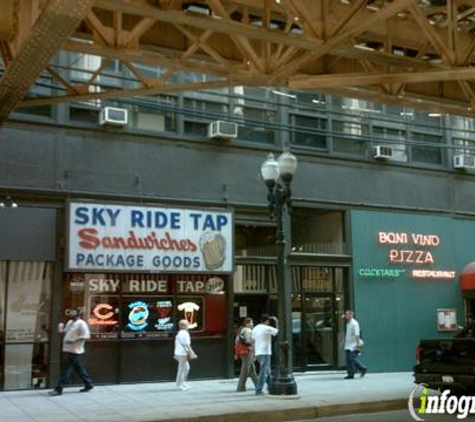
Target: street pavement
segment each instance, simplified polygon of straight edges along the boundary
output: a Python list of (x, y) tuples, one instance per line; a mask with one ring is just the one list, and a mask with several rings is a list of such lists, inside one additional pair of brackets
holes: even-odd
[[(407, 410), (399, 410), (401, 411), (382, 412), (367, 414), (342, 415), (333, 417), (292, 421), (288, 422), (414, 422)], [(455, 415), (440, 414), (442, 415), (424, 415), (424, 422), (455, 422), (459, 420)]]
[(344, 372), (315, 372), (295, 375), (298, 388), (298, 396), (276, 396), (264, 395), (256, 396), (250, 379), (247, 392), (236, 393), (237, 379), (190, 381), (191, 390), (181, 391), (171, 382), (111, 385), (95, 387), (91, 392), (79, 393), (80, 386), (66, 388), (61, 396), (49, 397), (46, 390), (9, 391), (0, 393), (0, 422), (63, 422), (78, 421), (101, 422), (150, 422), (154, 421), (197, 422), (269, 422), (288, 421), (340, 415), (406, 409), (409, 394), (414, 384), (411, 373), (369, 373), (363, 378), (344, 380)]

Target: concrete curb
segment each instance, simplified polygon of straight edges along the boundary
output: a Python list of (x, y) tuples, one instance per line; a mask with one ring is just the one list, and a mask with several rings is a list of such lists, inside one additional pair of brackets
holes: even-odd
[(158, 419), (152, 422), (242, 422), (243, 420), (247, 422), (284, 422), (286, 421), (310, 419), (360, 413), (368, 413), (397, 410), (401, 410), (407, 408), (408, 399), (397, 399), (393, 400), (338, 404), (334, 404), (326, 406), (321, 406), (299, 407), (275, 410), (270, 410), (247, 412), (238, 412), (212, 415), (212, 414), (170, 419)]

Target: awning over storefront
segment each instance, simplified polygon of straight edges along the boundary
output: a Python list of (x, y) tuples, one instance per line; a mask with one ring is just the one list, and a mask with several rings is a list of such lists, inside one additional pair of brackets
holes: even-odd
[(475, 290), (475, 261), (466, 266), (462, 271), (460, 277), (460, 286), (462, 290)]

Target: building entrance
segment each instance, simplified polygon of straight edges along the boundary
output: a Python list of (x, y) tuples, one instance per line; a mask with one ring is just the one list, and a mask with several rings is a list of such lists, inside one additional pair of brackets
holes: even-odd
[(334, 301), (332, 296), (306, 295), (304, 302), (304, 308), (302, 330), (302, 334), (305, 347), (306, 359), (306, 364), (307, 368), (317, 366), (334, 366), (335, 357), (334, 354), (335, 349), (334, 322)]
[(339, 366), (338, 357), (338, 342), (340, 325), (336, 319), (339, 314), (337, 307), (339, 303), (336, 299), (334, 294), (304, 294), (302, 300), (298, 300), (298, 295), (294, 293), (294, 300), (292, 328), (293, 333), (294, 367), (303, 370), (313, 370), (334, 368)]
[[(344, 359), (343, 350), (339, 346), (344, 336), (344, 322), (342, 318), (344, 311), (348, 280), (348, 269), (344, 267), (297, 265), (291, 267), (292, 298), (292, 326), (293, 364), (294, 369), (298, 371), (338, 368), (344, 366)], [(276, 273), (275, 266), (269, 265), (243, 265), (238, 267), (234, 281), (235, 292), (234, 301), (234, 333), (244, 317), (251, 317), (257, 325), (262, 314), (276, 315), (278, 298), (276, 286)]]

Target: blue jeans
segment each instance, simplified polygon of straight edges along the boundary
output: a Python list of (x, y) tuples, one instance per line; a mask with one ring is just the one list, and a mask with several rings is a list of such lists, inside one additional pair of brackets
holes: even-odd
[(347, 375), (350, 377), (354, 377), (356, 371), (358, 371), (362, 372), (367, 370), (367, 368), (358, 358), (358, 354), (359, 356), (360, 352), (356, 350), (353, 351), (349, 350), (345, 350)]
[(87, 372), (87, 371), (82, 361), (82, 354), (77, 354), (64, 352), (63, 355), (64, 362), (66, 365), (63, 370), (59, 381), (55, 389), (56, 391), (61, 392), (64, 386), (68, 384), (74, 371), (76, 372), (84, 383), (86, 389), (90, 389), (93, 387), (93, 383)]
[(260, 369), (257, 380), (256, 389), (256, 394), (261, 394), (266, 383), (269, 387), (270, 377), (271, 374), (270, 371), (271, 355), (257, 355), (256, 358), (259, 363)]

